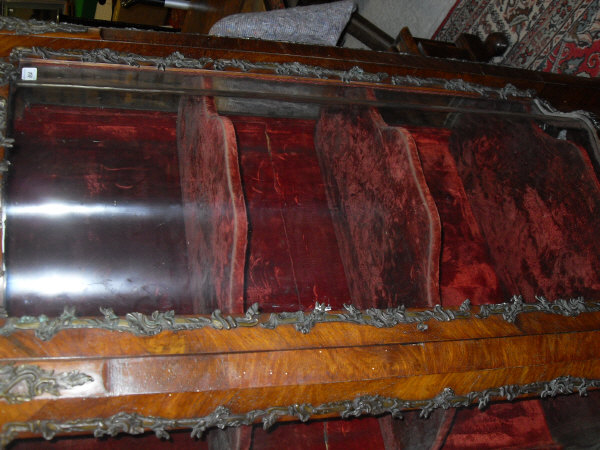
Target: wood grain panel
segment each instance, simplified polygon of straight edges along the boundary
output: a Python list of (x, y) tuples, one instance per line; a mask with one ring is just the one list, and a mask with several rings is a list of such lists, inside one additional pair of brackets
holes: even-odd
[(15, 360), (26, 360), (39, 358), (144, 356), (157, 355), (284, 350), (309, 348), (345, 347), (383, 344), (437, 342), (454, 340), (490, 338), (600, 330), (600, 313), (588, 313), (575, 318), (569, 318), (541, 313), (521, 314), (514, 324), (508, 323), (500, 317), (491, 317), (484, 320), (470, 319), (447, 322), (429, 321), (427, 331), (418, 331), (415, 325), (399, 325), (395, 327), (379, 329), (373, 327), (339, 323), (318, 324), (305, 336), (289, 325), (272, 330), (260, 327), (225, 330), (207, 329), (183, 332), (164, 332), (154, 336), (141, 338), (130, 334), (98, 330), (64, 330), (50, 340), (45, 342), (34, 336), (33, 331), (19, 331), (7, 336), (0, 336), (0, 358)]
[[(538, 376), (537, 380), (549, 380), (546, 368), (555, 365), (576, 368), (577, 374), (567, 371), (561, 375), (588, 376), (577, 367), (598, 359), (595, 344), (600, 336), (600, 331), (586, 332), (423, 343), (278, 351), (159, 356), (153, 357), (88, 359), (28, 360), (28, 364), (39, 365), (63, 372), (79, 368), (83, 372), (92, 369), (97, 378), (100, 372), (105, 391), (90, 387), (92, 394), (80, 389), (78, 395), (106, 396), (110, 397), (157, 393), (238, 391), (257, 388), (294, 389), (303, 386), (322, 386), (382, 380), (418, 379), (436, 374), (442, 375), (455, 373), (496, 370), (510, 368), (522, 368)], [(464, 382), (454, 382), (453, 387), (466, 388)]]
[[(360, 395), (380, 395), (386, 397), (395, 397), (408, 400), (431, 399), (447, 387), (452, 388), (457, 395), (461, 395), (507, 384), (524, 384), (536, 381), (552, 379), (567, 374), (600, 379), (600, 366), (597, 360), (573, 363), (560, 363), (543, 366), (519, 367), (429, 375), (397, 379), (391, 378), (319, 385), (298, 385), (283, 387), (271, 387), (221, 391), (133, 395), (112, 397), (51, 400), (44, 399), (10, 406), (0, 404), (0, 423), (34, 419), (72, 420), (88, 417), (107, 417), (118, 411), (168, 418), (189, 418), (209, 415), (217, 406), (225, 406), (235, 413), (244, 413), (251, 410), (305, 403), (317, 405), (342, 399), (353, 399)], [(283, 417), (282, 420), (288, 420), (292, 417)]]

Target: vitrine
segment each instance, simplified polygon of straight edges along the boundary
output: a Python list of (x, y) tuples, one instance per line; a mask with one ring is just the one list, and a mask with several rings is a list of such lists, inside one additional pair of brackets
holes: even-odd
[[(598, 357), (600, 244), (595, 233), (600, 221), (596, 81), (405, 55), (125, 30), (91, 29), (10, 21), (2, 33), (5, 125), (3, 195), (4, 319), (0, 329), (2, 443), (37, 436), (92, 434), (97, 436), (153, 432), (162, 439), (172, 430), (191, 429), (194, 438), (213, 433), (206, 445), (269, 447), (286, 429), (288, 438), (336, 430), (364, 438), (379, 429), (373, 445), (396, 445), (410, 434), (457, 443), (451, 415), (438, 414), (427, 432), (409, 419), (405, 437), (389, 417), (420, 409), (421, 415), (498, 401), (590, 391), (600, 384)], [(504, 407), (506, 424), (539, 414), (548, 419), (561, 404), (531, 400)], [(326, 423), (279, 426), (273, 434), (260, 434), (251, 424), (329, 419)], [(599, 400), (594, 395), (568, 407), (584, 412)], [(535, 425), (520, 430), (536, 444)], [(361, 416), (379, 417), (361, 421), (331, 421)], [(235, 430), (215, 438), (214, 428)]]

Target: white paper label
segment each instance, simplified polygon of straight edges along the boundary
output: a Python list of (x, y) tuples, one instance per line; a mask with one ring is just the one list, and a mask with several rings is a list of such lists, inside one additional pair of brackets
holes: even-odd
[(22, 68), (22, 80), (33, 81), (37, 80), (37, 68)]

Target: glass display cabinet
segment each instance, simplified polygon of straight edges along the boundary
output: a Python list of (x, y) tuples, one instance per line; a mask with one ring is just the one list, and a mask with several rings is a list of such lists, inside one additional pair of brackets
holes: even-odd
[[(186, 448), (177, 430), (184, 429), (208, 448), (267, 448), (286, 438), (317, 448), (331, 436), (384, 448), (418, 448), (471, 443), (484, 414), (472, 406), (500, 411), (506, 435), (492, 445), (548, 445), (598, 438), (595, 388), (600, 386), (598, 344), (600, 336), (600, 200), (598, 135), (593, 113), (600, 110), (597, 81), (404, 55), (125, 30), (105, 30), (9, 21), (0, 37), (4, 57), (3, 269), (2, 318), (0, 322), (0, 444), (45, 445), (29, 438), (92, 434), (96, 436), (151, 433)], [(520, 400), (591, 391), (588, 399)], [(103, 441), (78, 438), (78, 445), (100, 445)], [(560, 413), (579, 418), (567, 425)], [(73, 445), (67, 436), (54, 445)], [(150, 445), (170, 445), (153, 437)], [(260, 431), (276, 423), (272, 433)]]

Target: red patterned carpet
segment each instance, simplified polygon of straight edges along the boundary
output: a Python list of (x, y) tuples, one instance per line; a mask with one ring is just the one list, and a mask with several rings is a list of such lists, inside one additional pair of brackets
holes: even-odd
[(592, 77), (600, 76), (600, 0), (458, 0), (442, 24), (434, 35), (434, 39), (453, 42), (461, 32), (465, 32), (477, 34), (484, 38), (490, 33), (496, 31), (503, 32), (509, 36), (511, 44), (505, 55), (495, 60), (495, 63), (530, 69)]

